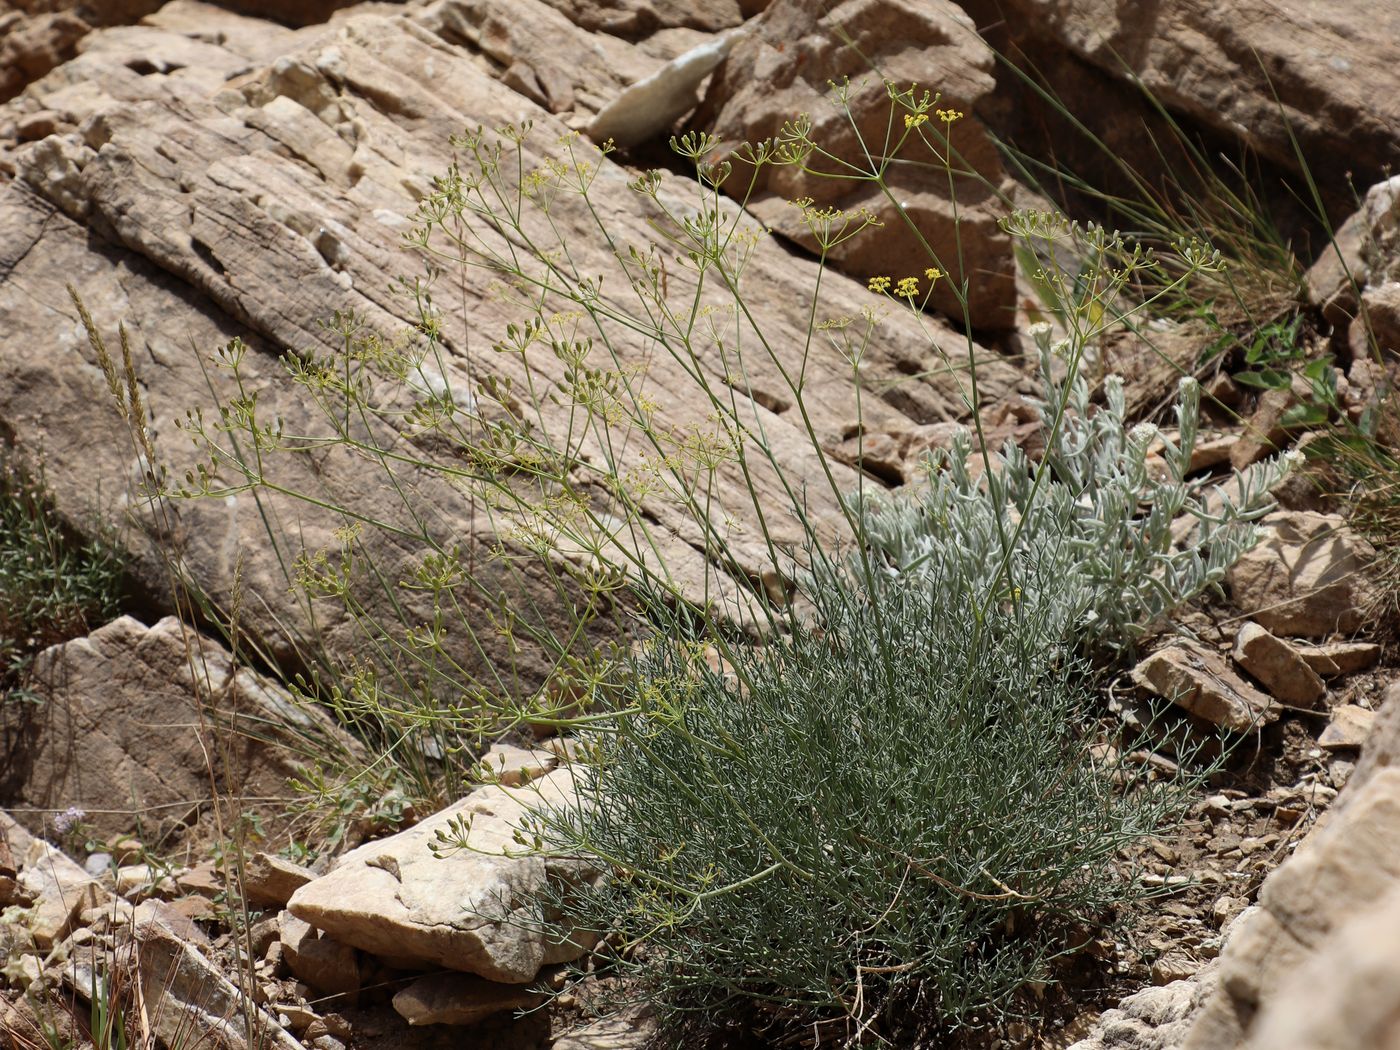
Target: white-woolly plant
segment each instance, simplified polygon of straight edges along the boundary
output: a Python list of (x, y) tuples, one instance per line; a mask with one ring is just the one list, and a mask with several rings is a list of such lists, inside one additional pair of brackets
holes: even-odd
[(1232, 485), (1212, 485), (1188, 478), (1198, 431), (1200, 385), (1190, 376), (1180, 381), (1176, 437), (1149, 423), (1128, 427), (1121, 378), (1110, 375), (1104, 384), (1104, 405), (1093, 405), (1088, 382), (1076, 372), (1064, 383), (1051, 378), (1057, 353), (1048, 324), (1035, 328), (1044, 400), (1034, 402), (1048, 446), (1038, 463), (1012, 441), (984, 460), (965, 431), (948, 450), (935, 451), (928, 466), (929, 482), (912, 495), (864, 498), (860, 503), (867, 547), (889, 571), (926, 577), (931, 586), (961, 588), (983, 610), (993, 601), (1026, 611), (1022, 620), (1053, 647), (1072, 640), (1091, 650), (1121, 651), (1161, 624), (1166, 615), (1222, 581), (1225, 571), (1259, 539), (1255, 522), (1274, 505), (1269, 491), (1287, 472), (1292, 456), (1275, 456), (1245, 472), (1234, 472)]

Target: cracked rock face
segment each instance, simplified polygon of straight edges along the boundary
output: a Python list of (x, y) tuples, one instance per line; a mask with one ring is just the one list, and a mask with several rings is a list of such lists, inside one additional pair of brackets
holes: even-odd
[[(998, 153), (975, 111), (994, 86), (995, 57), (973, 30), (969, 17), (952, 0), (843, 0), (835, 5), (811, 0), (776, 0), (746, 27), (717, 73), (694, 123), (721, 136), (721, 151), (777, 136), (785, 123), (804, 113), (812, 122), (811, 138), (836, 155), (860, 164), (864, 143), (883, 144), (891, 118), (899, 128), (904, 109), (893, 112), (885, 83), (871, 75), (863, 55), (903, 90), (913, 83), (939, 94), (939, 107), (964, 114), (950, 132), (958, 160), (982, 177), (950, 179), (930, 148), (913, 137), (889, 175), (894, 201), (871, 182), (818, 177), (795, 165), (770, 165), (760, 169), (751, 194), (749, 166), (739, 161), (726, 189), (747, 197), (750, 209), (770, 227), (811, 251), (821, 249), (793, 199), (812, 198), (817, 205), (854, 213), (865, 208), (883, 225), (830, 249), (827, 257), (835, 268), (860, 278), (920, 276), (931, 266), (949, 274), (934, 287), (932, 306), (961, 320), (964, 310), (952, 290), (965, 276), (973, 327), (1006, 330), (1014, 323), (1015, 290), (1010, 239), (996, 224), (1006, 210), (996, 195), (1004, 175)], [(851, 120), (827, 99), (832, 85), (849, 77)], [(944, 125), (931, 113), (925, 131), (940, 149)], [(920, 237), (911, 232), (901, 210), (919, 227)], [(813, 168), (831, 171), (832, 163), (815, 160)]]
[(1294, 1050), (1323, 1046), (1336, 1050), (1363, 1050), (1400, 1045), (1400, 998), (1394, 976), (1400, 963), (1396, 934), (1400, 894), (1400, 769), (1394, 768), (1400, 713), (1400, 686), (1391, 686), (1362, 760), (1331, 814), (1262, 885), (1257, 906), (1239, 919), (1220, 958), (1217, 984), (1180, 1044), (1187, 1050)]
[[(135, 831), (139, 823), (166, 842), (201, 819), (199, 801), (210, 796), (208, 755), (220, 754), (224, 783), (250, 798), (280, 798), (302, 760), (306, 740), (356, 755), (358, 746), (324, 714), (297, 706), (282, 688), (245, 668), (236, 668), (227, 649), (166, 617), (150, 628), (129, 616), (118, 619), (87, 636), (49, 648), (35, 659), (32, 686), (42, 704), (0, 704), (0, 781), (11, 804), (23, 810), (58, 811), (71, 806), (86, 810), (85, 823), (96, 834), (110, 838)], [(26, 817), (41, 832), (42, 813)]]
[[(0, 424), (24, 455), (44, 455), (60, 509), (75, 520), (130, 511), (142, 526), (124, 539), (153, 594), (163, 591), (157, 543), (173, 544), (207, 592), (226, 602), (238, 574), (247, 597), (244, 628), (281, 659), (294, 656), (284, 631), (307, 627), (282, 565), (300, 548), (329, 545), (339, 520), (274, 495), (266, 505), (283, 530), (280, 553), (263, 530), (262, 510), (247, 495), (178, 504), (157, 520), (123, 492), (140, 471), (63, 285), (74, 283), (103, 332), (129, 329), (158, 451), (177, 479), (197, 461), (172, 421), (234, 394), (226, 375), (207, 371), (205, 357), (237, 336), (246, 343), (245, 369), (265, 411), (297, 431), (316, 426), (316, 416), (277, 358), (286, 348), (329, 353), (335, 341), (319, 324), (335, 311), (353, 311), (375, 330), (393, 337), (414, 320), (412, 303), (389, 288), (393, 276), (420, 274), (423, 265), (401, 243), (416, 202), (450, 161), (449, 137), (469, 126), (535, 121), (522, 164), (542, 168), (571, 126), (504, 75), (519, 62), (568, 78), (578, 121), (629, 75), (616, 38), (594, 40), (550, 7), (524, 0), (507, 10), (472, 0), (343, 12), (330, 24), (295, 30), (177, 1), (144, 25), (92, 32), (81, 55), (25, 89), (24, 106), (53, 114), (54, 134), (0, 153), (18, 177), (0, 186), (0, 329), (8, 335), (0, 362)], [(929, 345), (916, 320), (891, 312), (864, 358), (864, 379), (889, 393), (862, 399), (871, 427), (914, 426), (963, 414), (959, 376), (931, 360), (909, 376), (909, 347)], [(505, 355), (471, 354), (524, 317), (489, 291), (490, 275), (468, 275), (462, 303), (443, 304), (444, 381), (465, 386), (468, 373), (526, 384), (526, 365)], [(744, 379), (772, 445), (806, 487), (808, 511), (822, 528), (843, 528), (836, 497), (826, 488), (776, 362), (755, 357)], [(806, 326), (817, 265), (762, 239), (747, 270), (747, 297), (782, 361)], [(279, 459), (274, 480), (290, 489), (314, 491), (388, 521), (404, 516), (397, 492), (355, 457), (327, 454), (317, 462)], [(657, 427), (689, 429), (705, 422), (684, 368), (631, 331), (611, 332), (623, 367), (646, 367)], [(805, 365), (811, 415), (819, 440), (838, 445), (857, 405), (849, 364), (835, 347), (816, 342)], [(432, 475), (405, 479), (444, 543), (495, 544), (461, 492)], [(657, 239), (621, 165), (604, 159), (593, 187), (597, 211), (620, 242), (648, 245)], [(586, 208), (568, 199), (553, 214), (582, 272), (608, 273), (613, 261)], [(483, 557), (478, 580), (519, 608), (552, 609), (555, 597), (543, 571), (512, 572)], [(677, 578), (697, 588), (707, 567), (677, 510), (658, 497), (653, 508)], [(854, 316), (870, 299), (863, 284), (828, 272), (822, 283), (825, 306)], [(1014, 367), (993, 357), (983, 368), (982, 393), (993, 400), (1021, 382)], [(386, 574), (398, 573), (421, 553), (406, 544), (369, 539)], [(328, 644), (352, 650), (354, 628), (327, 607), (321, 621)], [(785, 505), (778, 477), (760, 469), (753, 479), (762, 506)], [(537, 386), (561, 383), (564, 366), (544, 355), (527, 366)], [(694, 202), (690, 187), (667, 176), (660, 199), (679, 212)], [(741, 570), (759, 576), (767, 569), (767, 550), (756, 541), (739, 550)], [(932, 318), (936, 340), (959, 361), (968, 344)], [(694, 286), (687, 270), (670, 272), (670, 295), (684, 299)], [(724, 466), (718, 491), (742, 494), (744, 480)], [(732, 378), (716, 355), (701, 360), (716, 384)], [(754, 515), (743, 501), (726, 499), (723, 511), (742, 523)], [(538, 17), (539, 32), (528, 39), (506, 16)], [(839, 467), (835, 479), (842, 492), (856, 487), (856, 472)], [(525, 679), (544, 671), (528, 652), (518, 658)], [(639, 76), (662, 61), (642, 54), (632, 58)], [(460, 660), (480, 660), (464, 641)]]
[[(966, 0), (983, 25), (1002, 20), (1018, 36), (1047, 40), (1118, 79), (1130, 74), (1167, 107), (1249, 144), (1261, 154), (1289, 166), (1296, 164), (1293, 136), (1328, 186), (1344, 191), (1344, 172), (1356, 171), (1363, 187), (1400, 158), (1400, 102), (1391, 42), (1400, 34), (1400, 9), (1391, 4), (1316, 4), (1306, 0), (1178, 0), (1170, 4), (1138, 5), (1092, 0)], [(1345, 165), (1319, 164), (1319, 158), (1346, 156)]]

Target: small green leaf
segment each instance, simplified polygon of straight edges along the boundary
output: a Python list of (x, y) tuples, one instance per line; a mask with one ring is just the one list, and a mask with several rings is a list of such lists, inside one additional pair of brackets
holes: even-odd
[(1204, 364), (1215, 358), (1238, 342), (1237, 338), (1231, 333), (1226, 333), (1221, 335), (1201, 352), (1199, 363)]
[(1290, 428), (1319, 426), (1326, 423), (1329, 417), (1327, 405), (1315, 403), (1293, 405), (1280, 415), (1280, 425)]
[(1329, 354), (1310, 362), (1303, 368), (1303, 373), (1307, 378), (1317, 381), (1329, 381), (1335, 386), (1335, 375), (1332, 370), (1333, 359)]
[(1236, 382), (1266, 390), (1287, 388), (1290, 384), (1291, 380), (1288, 374), (1272, 369), (1265, 368), (1237, 373), (1233, 377)]

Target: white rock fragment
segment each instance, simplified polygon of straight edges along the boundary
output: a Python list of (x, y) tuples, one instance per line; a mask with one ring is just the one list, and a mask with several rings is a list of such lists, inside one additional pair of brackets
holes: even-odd
[(587, 129), (588, 137), (600, 144), (610, 140), (622, 147), (634, 145), (667, 130), (681, 117), (696, 106), (699, 85), (728, 55), (734, 40), (734, 34), (727, 34), (695, 47), (667, 63), (651, 75), (633, 84), (600, 110)]
[[(593, 876), (592, 868), (582, 861), (548, 858), (525, 850), (515, 840), (515, 832), (527, 811), (543, 804), (574, 805), (573, 771), (561, 768), (521, 788), (487, 786), (407, 830), (349, 851), (330, 873), (298, 889), (288, 903), (289, 912), (341, 942), (419, 969), (441, 967), (475, 974), (501, 983), (520, 984), (533, 980), (543, 965), (576, 959), (586, 947), (571, 941), (551, 941), (543, 927), (534, 895), (550, 879), (576, 881)], [(435, 857), (432, 847), (439, 829), (456, 834), (467, 823), (470, 848)]]

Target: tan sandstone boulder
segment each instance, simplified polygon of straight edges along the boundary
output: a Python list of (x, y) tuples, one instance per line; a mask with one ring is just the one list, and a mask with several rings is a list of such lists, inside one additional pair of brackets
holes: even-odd
[(1255, 1025), (1249, 1046), (1253, 1050), (1396, 1050), (1400, 1047), (1400, 910), (1400, 885), (1336, 929), (1309, 959), (1281, 981), (1278, 992)]
[[(1400, 9), (1392, 4), (1314, 3), (1309, 0), (1234, 0), (1226, 5), (1205, 0), (1178, 0), (1161, 4), (1123, 4), (1108, 0), (973, 0), (972, 7), (995, 12), (1018, 33), (1049, 40), (1118, 79), (1135, 78), (1164, 105), (1222, 133), (1241, 139), (1264, 156), (1292, 168), (1296, 163), (1290, 130), (1320, 177), (1344, 194), (1343, 172), (1359, 172), (1363, 186), (1400, 158), (1400, 82), (1391, 43), (1400, 35)], [(1347, 157), (1345, 165), (1331, 165), (1332, 157)]]
[(1238, 922), (1220, 959), (1218, 990), (1198, 1016), (1184, 1044), (1185, 1050), (1276, 1050), (1280, 1047), (1337, 1050), (1372, 1050), (1395, 1045), (1396, 987), (1390, 977), (1400, 966), (1400, 942), (1393, 936), (1396, 893), (1400, 891), (1400, 770), (1390, 764), (1397, 751), (1396, 719), (1400, 706), (1400, 689), (1392, 686), (1371, 744), (1328, 819), (1309, 836), (1295, 854), (1269, 876), (1259, 893), (1259, 905)]
[(1367, 541), (1348, 527), (1342, 517), (1307, 511), (1280, 511), (1267, 516), (1262, 523), (1263, 537), (1256, 547), (1244, 554), (1228, 572), (1227, 579), (1235, 604), (1265, 629), (1275, 634), (1322, 638), (1334, 633), (1351, 633), (1363, 625), (1372, 590), (1366, 574), (1375, 553)]

